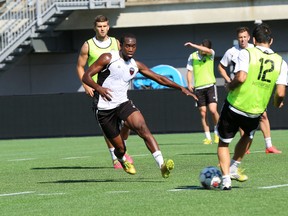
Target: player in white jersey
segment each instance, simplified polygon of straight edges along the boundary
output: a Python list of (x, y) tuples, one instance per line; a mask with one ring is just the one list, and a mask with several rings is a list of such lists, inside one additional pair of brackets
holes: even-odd
[[(84, 72), (85, 74), (85, 68), (86, 64), (89, 66), (97, 60), (101, 54), (108, 52), (112, 50), (119, 50), (120, 46), (119, 42), (116, 38), (108, 36), (108, 32), (110, 28), (109, 24), (109, 20), (106, 16), (102, 15), (97, 15), (94, 21), (94, 28), (96, 35), (83, 43), (77, 62), (77, 73), (81, 82)], [(104, 138), (111, 156), (112, 161), (114, 169), (122, 169), (122, 167), (114, 153), (114, 147), (104, 135)], [(96, 108), (94, 104), (98, 102), (94, 96), (94, 89), (82, 83), (86, 93), (88, 95), (92, 98), (92, 108), (95, 114)], [(125, 141), (125, 145), (130, 132), (126, 127), (122, 127), (121, 134)], [(126, 158), (133, 164), (133, 158), (126, 153)], [(92, 77), (96, 82), (97, 76)]]
[[(128, 88), (131, 81), (135, 76), (139, 72), (145, 76), (163, 85), (171, 87), (182, 91), (185, 95), (190, 96), (197, 100), (196, 96), (188, 90), (165, 77), (155, 73), (142, 63), (133, 59), (133, 56), (136, 50), (136, 37), (131, 34), (125, 34), (120, 41), (120, 52), (103, 53), (96, 62), (91, 65), (84, 75), (82, 79), (83, 82), (93, 88), (99, 97), (97, 115), (99, 123), (103, 132), (115, 148), (114, 152), (126, 173), (135, 174), (136, 170), (133, 164), (128, 162), (125, 157), (126, 147), (120, 133), (119, 125), (121, 121), (125, 121), (126, 126), (131, 129), (143, 139), (148, 149), (151, 153), (161, 171), (162, 177), (165, 178), (169, 177), (170, 172), (174, 167), (174, 162), (170, 159), (165, 162), (157, 142), (147, 126), (144, 118), (141, 113), (128, 98), (127, 95)], [(98, 74), (98, 80), (96, 84), (92, 78), (96, 74)]]
[[(254, 45), (249, 43), (250, 38), (249, 29), (248, 27), (239, 27), (236, 31), (238, 44), (227, 50), (221, 60), (218, 66), (218, 70), (220, 74), (225, 80), (226, 83), (230, 83), (234, 76), (234, 69), (236, 61), (241, 50), (247, 48), (253, 47)], [(264, 137), (265, 144), (266, 148), (265, 152), (268, 154), (268, 153), (272, 153), (276, 154), (283, 153), (274, 146), (272, 144), (271, 134), (270, 127), (270, 123), (267, 115), (267, 111), (265, 111), (262, 116), (261, 119), (260, 124), (260, 128)], [(226, 68), (230, 69), (229, 74), (227, 74)], [(240, 128), (240, 133), (242, 137), (243, 133), (243, 132)], [(249, 149), (246, 153), (250, 153)]]

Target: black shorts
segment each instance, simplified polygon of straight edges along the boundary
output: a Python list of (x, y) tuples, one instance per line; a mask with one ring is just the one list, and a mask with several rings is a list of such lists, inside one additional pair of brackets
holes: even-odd
[(217, 125), (218, 129), (219, 136), (223, 142), (228, 143), (230, 143), (239, 129), (240, 128), (243, 130), (245, 134), (249, 135), (252, 140), (254, 138), (253, 137), (259, 125), (259, 123), (261, 116), (254, 118), (247, 117), (234, 112), (229, 107), (230, 105), (226, 100), (222, 108), (219, 120)]
[(119, 106), (113, 109), (109, 110), (97, 110), (96, 114), (100, 126), (104, 134), (107, 138), (114, 138), (120, 134), (121, 122), (126, 120), (133, 112), (138, 111), (139, 111), (135, 106), (131, 100), (128, 101), (123, 103)]
[(195, 94), (198, 98), (198, 102), (197, 100), (196, 105), (197, 107), (206, 106), (211, 103), (217, 103), (218, 99), (217, 90), (216, 85), (214, 85), (207, 88), (199, 89), (195, 90)]

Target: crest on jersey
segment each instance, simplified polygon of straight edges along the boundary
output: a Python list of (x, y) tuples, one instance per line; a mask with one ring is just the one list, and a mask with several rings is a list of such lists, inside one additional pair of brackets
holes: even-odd
[(133, 75), (135, 71), (136, 70), (132, 67), (129, 69), (130, 75)]

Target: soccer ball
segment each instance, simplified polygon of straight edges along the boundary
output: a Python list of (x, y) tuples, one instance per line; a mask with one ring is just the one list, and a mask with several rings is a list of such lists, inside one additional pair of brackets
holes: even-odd
[(220, 187), (222, 180), (222, 175), (220, 171), (217, 167), (211, 166), (207, 166), (209, 167), (206, 167), (200, 172), (199, 179), (202, 186), (206, 189), (215, 189)]

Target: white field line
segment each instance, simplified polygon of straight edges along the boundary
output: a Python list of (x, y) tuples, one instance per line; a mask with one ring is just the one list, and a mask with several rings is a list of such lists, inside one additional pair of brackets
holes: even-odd
[(27, 191), (25, 192), (21, 192), (6, 194), (0, 194), (0, 197), (9, 196), (15, 196), (19, 195), (30, 194), (35, 193), (35, 191)]
[(261, 187), (257, 187), (260, 189), (270, 189), (284, 187), (288, 187), (288, 184), (284, 184), (282, 185), (276, 185)]
[(88, 158), (92, 156), (80, 156), (82, 157), (78, 156), (80, 157), (71, 157), (63, 158), (61, 159), (68, 160), (79, 159)]
[(107, 191), (109, 192), (105, 192), (110, 194), (121, 193), (129, 193), (129, 191)]
[(23, 158), (21, 159), (15, 159), (7, 160), (11, 162), (14, 161), (23, 161), (34, 160), (37, 158)]
[(66, 193), (40, 193), (42, 194), (38, 194), (36, 195), (43, 196), (50, 196), (59, 195), (63, 195)]

